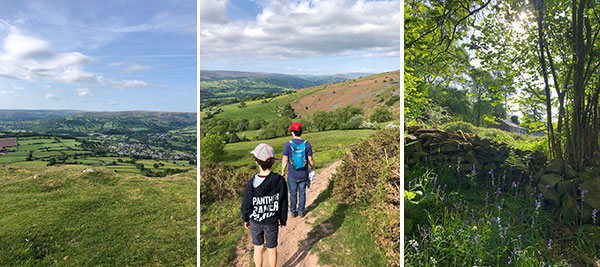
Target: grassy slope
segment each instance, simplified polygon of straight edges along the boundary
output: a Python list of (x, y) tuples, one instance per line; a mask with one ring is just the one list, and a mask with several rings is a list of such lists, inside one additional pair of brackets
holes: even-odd
[(87, 265), (181, 265), (194, 266), (196, 255), (196, 180), (194, 172), (180, 174), (169, 179), (153, 179), (137, 176), (126, 176), (104, 171), (81, 173), (87, 166), (67, 166), (24, 169), (5, 166), (0, 168), (0, 209), (3, 215), (0, 219), (0, 265), (48, 265), (52, 264), (76, 266)]
[[(379, 99), (383, 98), (387, 100), (395, 93), (399, 93), (399, 84), (385, 83), (382, 82), (387, 75), (388, 79), (392, 78), (399, 81), (399, 72), (392, 72), (373, 75), (361, 78), (340, 83), (315, 86), (302, 89), (293, 94), (276, 97), (268, 103), (262, 103), (263, 100), (259, 100), (246, 102), (247, 107), (239, 109), (238, 104), (231, 104), (222, 107), (223, 112), (216, 114), (215, 117), (219, 117), (235, 119), (253, 119), (258, 117), (267, 120), (279, 117), (276, 112), (278, 108), (288, 103), (290, 103), (296, 112), (301, 115), (306, 117), (318, 110), (323, 110), (330, 111), (335, 109), (334, 106), (339, 107), (344, 107), (349, 105), (360, 106), (365, 110), (366, 115), (370, 114), (372, 109), (384, 104), (384, 102), (378, 103)], [(399, 105), (398, 102), (390, 109), (399, 117)], [(205, 116), (205, 112), (201, 112), (201, 117)], [(341, 103), (336, 106), (337, 101)], [(308, 110), (304, 109), (308, 106)]]
[[(341, 130), (306, 133), (302, 135), (303, 139), (308, 140), (311, 144), (313, 148), (314, 158), (318, 166), (322, 167), (322, 164), (328, 164), (333, 162), (320, 162), (322, 156), (327, 155), (323, 152), (332, 152), (332, 150), (337, 149), (356, 143), (372, 134), (375, 130), (366, 129), (364, 130)], [(273, 147), (278, 158), (282, 158), (283, 148), (285, 143), (292, 139), (289, 137), (282, 137), (273, 139), (227, 144), (225, 148), (226, 154), (224, 161), (233, 165), (237, 165), (252, 164), (252, 159), (249, 153), (260, 143), (268, 143)], [(276, 165), (280, 167), (273, 169), (279, 172), (281, 164)]]

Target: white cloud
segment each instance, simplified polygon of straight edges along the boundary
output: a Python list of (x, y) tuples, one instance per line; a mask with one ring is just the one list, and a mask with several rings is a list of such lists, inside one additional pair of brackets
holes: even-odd
[[(232, 21), (220, 24), (202, 19), (200, 28), (201, 56), (218, 57), (225, 55), (239, 55), (252, 56), (260, 58), (276, 58), (283, 59), (313, 56), (329, 56), (342, 55), (351, 52), (368, 52), (385, 56), (398, 56), (393, 53), (400, 50), (400, 1), (338, 1), (334, 0), (312, 1), (303, 0), (290, 2), (274, 0), (265, 5), (261, 13), (257, 15), (255, 20), (246, 22)], [(206, 5), (211, 7), (223, 2), (207, 1)]]
[(112, 62), (107, 65), (113, 67), (117, 66), (121, 66), (127, 64), (124, 62)]
[(200, 0), (200, 15), (201, 23), (218, 24), (224, 24), (228, 22), (226, 15), (226, 8), (227, 0)]
[(120, 89), (132, 88), (141, 87), (145, 87), (149, 85), (144, 81), (138, 80), (124, 80), (119, 86)]
[(118, 103), (114, 101), (109, 101), (108, 104), (111, 105), (115, 105)]
[(125, 68), (125, 71), (129, 73), (134, 71), (138, 71), (147, 70), (151, 68), (150, 66), (144, 65), (133, 64)]
[(93, 96), (93, 94), (89, 88), (78, 88), (76, 89), (75, 89), (80, 97), (91, 96)]
[(13, 85), (13, 89), (16, 90), (20, 91), (24, 90), (24, 87), (18, 86), (14, 84)]
[(56, 100), (60, 98), (56, 95), (49, 93), (45, 95), (45, 99), (52, 100)]
[(23, 35), (16, 33), (11, 33), (4, 39), (3, 46), (3, 53), (0, 53), (0, 76), (14, 79), (25, 80), (34, 80), (57, 81), (69, 83), (90, 83), (97, 82), (96, 76), (92, 73), (83, 70), (83, 66), (93, 60), (89, 57), (77, 52), (71, 52), (61, 53), (54, 51), (46, 41), (32, 37)]

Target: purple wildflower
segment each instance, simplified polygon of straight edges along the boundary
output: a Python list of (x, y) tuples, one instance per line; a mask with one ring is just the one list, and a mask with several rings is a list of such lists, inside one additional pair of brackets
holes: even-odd
[(502, 188), (498, 187), (496, 192), (495, 193), (498, 197), (501, 193), (501, 189)]
[(518, 237), (519, 242), (522, 242), (521, 237), (523, 235), (520, 234), (516, 237)]
[(546, 185), (545, 188), (548, 189), (552, 186), (550, 185)]
[(443, 192), (444, 191), (445, 193), (447, 186), (447, 184), (444, 184)]
[(474, 162), (472, 165), (472, 174), (475, 175), (476, 173), (476, 167)]
[(549, 239), (548, 245), (548, 249), (551, 250), (552, 239)]
[(592, 214), (593, 222), (595, 226), (596, 223), (597, 209), (593, 209)]
[(530, 174), (529, 179), (530, 184), (534, 183), (533, 182), (532, 178), (532, 174)]
[(473, 237), (475, 242), (476, 247), (478, 247), (478, 235), (476, 235)]
[(582, 203), (584, 200), (584, 195), (590, 191), (586, 190), (583, 190), (581, 193), (581, 197)]
[(436, 173), (436, 175), (433, 182), (435, 186), (436, 183), (437, 185), (437, 180), (438, 176)]

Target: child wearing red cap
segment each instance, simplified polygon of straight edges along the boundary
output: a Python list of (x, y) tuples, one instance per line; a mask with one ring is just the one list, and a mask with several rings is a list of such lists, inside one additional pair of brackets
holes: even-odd
[(251, 153), (260, 170), (247, 184), (245, 188), (241, 209), (243, 219), (245, 223), (245, 227), (251, 231), (254, 248), (254, 260), (255, 266), (262, 266), (263, 256), (263, 245), (266, 241), (267, 252), (270, 266), (275, 267), (277, 259), (277, 252), (278, 226), (285, 226), (287, 219), (287, 188), (284, 177), (270, 170), (275, 160), (275, 155), (274, 150), (269, 144), (259, 144)]
[[(312, 148), (311, 144), (307, 141), (301, 138), (302, 132), (302, 126), (299, 122), (295, 122), (287, 129), (291, 130), (293, 139), (285, 144), (283, 152), (282, 165), (282, 174), (287, 177), (290, 195), (290, 212), (292, 217), (299, 215), (303, 217), (305, 213), (306, 188), (309, 182), (309, 173), (314, 170), (314, 164)], [(287, 175), (285, 171), (289, 164)], [(299, 201), (297, 208), (296, 206), (297, 200)]]

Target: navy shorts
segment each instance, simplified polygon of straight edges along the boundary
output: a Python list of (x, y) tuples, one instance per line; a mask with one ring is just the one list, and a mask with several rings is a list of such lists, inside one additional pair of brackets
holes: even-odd
[(257, 246), (263, 245), (266, 238), (266, 248), (273, 248), (277, 247), (278, 231), (278, 224), (259, 224), (250, 220), (250, 229), (252, 237), (252, 243)]

